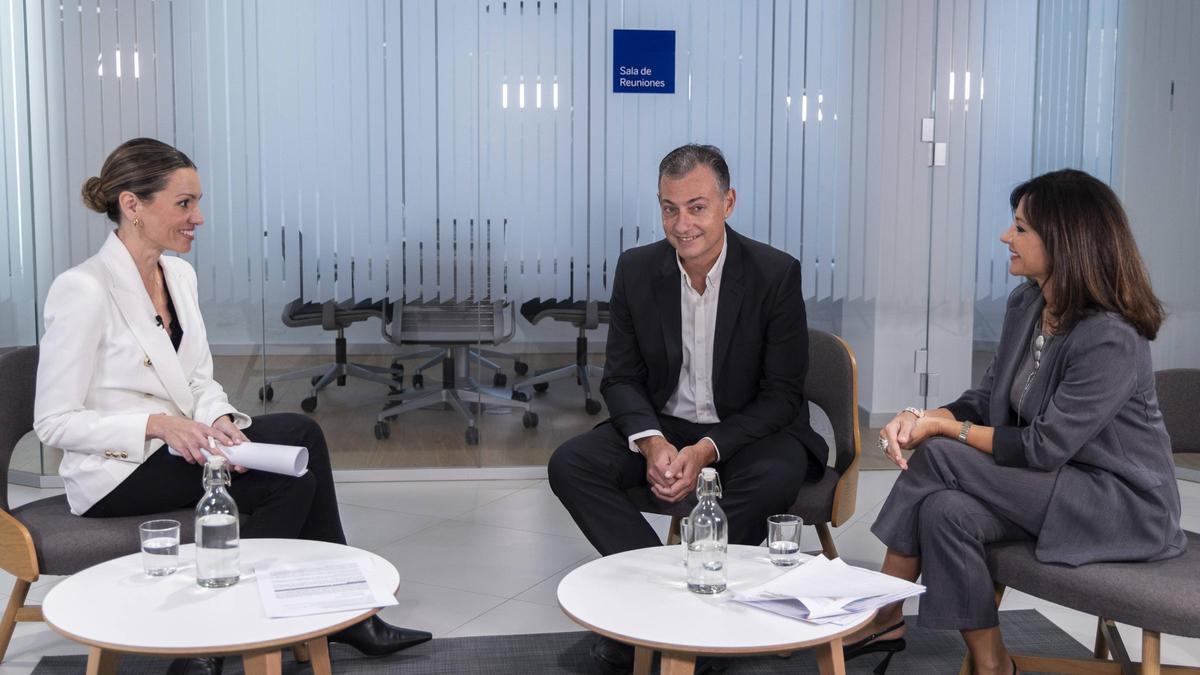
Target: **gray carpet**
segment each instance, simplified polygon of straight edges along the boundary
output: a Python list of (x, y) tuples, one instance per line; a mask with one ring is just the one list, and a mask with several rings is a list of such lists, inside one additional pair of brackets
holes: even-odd
[[(351, 649), (336, 645), (331, 646), (332, 667), (335, 673), (426, 675), (485, 673), (528, 674), (557, 673), (592, 675), (600, 673), (588, 654), (594, 636), (585, 632), (438, 639), (385, 659), (364, 659)], [(923, 630), (910, 619), (906, 650), (894, 658), (887, 672), (901, 674), (957, 673), (965, 650), (957, 632)], [(1029, 654), (1037, 653), (1068, 657), (1088, 657), (1090, 652), (1034, 610), (1001, 612), (1001, 622), (1006, 644), (1015, 652)], [(732, 675), (753, 674), (818, 673), (815, 662), (810, 653), (799, 653), (788, 659), (769, 656), (729, 660), (727, 672)], [(85, 672), (86, 656), (47, 656), (40, 660), (33, 675), (77, 675)], [(128, 655), (120, 661), (120, 675), (162, 674), (169, 660)], [(882, 657), (868, 655), (847, 663), (849, 673), (870, 673)], [(294, 674), (312, 672), (308, 666), (296, 664), (285, 651), (283, 673)], [(242, 672), (239, 658), (229, 659), (224, 672), (231, 675)]]

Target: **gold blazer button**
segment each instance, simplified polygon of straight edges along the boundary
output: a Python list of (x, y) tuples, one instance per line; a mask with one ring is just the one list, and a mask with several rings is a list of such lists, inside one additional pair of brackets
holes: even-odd
[(148, 367), (152, 366), (152, 362), (150, 358), (147, 356), (144, 360), (144, 364), (147, 368)]
[(127, 451), (121, 451), (120, 454), (120, 458), (124, 459), (128, 459), (128, 455)]

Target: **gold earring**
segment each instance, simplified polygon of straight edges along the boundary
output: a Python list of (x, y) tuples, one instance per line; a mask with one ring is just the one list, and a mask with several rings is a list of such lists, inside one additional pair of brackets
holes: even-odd
[(143, 225), (142, 224), (140, 219), (135, 217), (133, 221), (132, 220), (132, 224), (135, 228), (139, 228)]

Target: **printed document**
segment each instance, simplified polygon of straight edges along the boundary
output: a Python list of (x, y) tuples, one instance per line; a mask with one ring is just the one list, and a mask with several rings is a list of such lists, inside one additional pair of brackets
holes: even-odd
[(369, 558), (355, 557), (281, 564), (277, 563), (255, 568), (260, 594), (266, 615), (271, 618), (300, 616), (354, 610), (360, 610), (397, 604), (391, 589), (380, 588), (377, 582), (373, 584), (369, 571), (374, 563)]

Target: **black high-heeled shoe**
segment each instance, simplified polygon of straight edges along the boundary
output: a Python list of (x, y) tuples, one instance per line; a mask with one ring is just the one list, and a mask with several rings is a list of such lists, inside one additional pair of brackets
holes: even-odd
[(906, 642), (903, 637), (886, 640), (878, 640), (879, 636), (889, 633), (903, 627), (905, 623), (901, 621), (883, 630), (879, 631), (853, 643), (843, 647), (843, 660), (847, 661), (867, 654), (883, 652), (887, 653), (874, 670), (875, 675), (884, 675), (895, 653), (902, 651), (906, 648)]
[(328, 641), (349, 645), (365, 655), (375, 657), (384, 656), (425, 642), (433, 638), (430, 632), (394, 627), (384, 622), (377, 616), (373, 616), (368, 619), (332, 634), (328, 636)]

